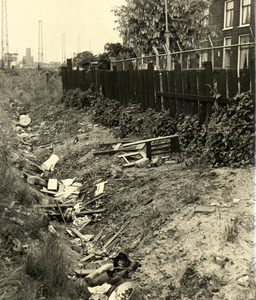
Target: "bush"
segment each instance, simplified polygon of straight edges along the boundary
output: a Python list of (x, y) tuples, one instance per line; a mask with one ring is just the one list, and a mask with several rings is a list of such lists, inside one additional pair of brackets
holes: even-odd
[(118, 126), (119, 124), (119, 118), (121, 109), (121, 105), (119, 101), (112, 99), (107, 98), (105, 99), (104, 97), (100, 96), (93, 102), (94, 118), (94, 122), (96, 123), (100, 123), (105, 126), (109, 127)]
[(226, 107), (220, 107), (215, 103), (213, 114), (208, 125), (207, 141), (206, 144), (205, 155), (214, 166), (225, 166), (238, 167), (245, 164), (253, 163), (254, 159), (254, 150), (255, 128), (254, 103), (253, 105), (252, 93), (248, 92), (235, 96)]
[(74, 89), (65, 91), (61, 99), (61, 102), (65, 104), (65, 107), (78, 107), (79, 109), (87, 107), (89, 108), (91, 106), (92, 94), (91, 90), (90, 89), (87, 91), (82, 91), (78, 88)]

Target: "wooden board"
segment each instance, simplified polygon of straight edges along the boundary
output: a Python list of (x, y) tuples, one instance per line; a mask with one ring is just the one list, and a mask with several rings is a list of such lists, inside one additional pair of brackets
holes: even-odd
[(173, 138), (177, 138), (179, 136), (175, 135), (170, 135), (172, 136), (168, 136), (155, 138), (145, 140), (137, 141), (132, 143), (128, 143), (125, 145), (123, 146), (125, 147), (139, 144), (143, 143), (147, 143), (148, 142), (161, 140)]

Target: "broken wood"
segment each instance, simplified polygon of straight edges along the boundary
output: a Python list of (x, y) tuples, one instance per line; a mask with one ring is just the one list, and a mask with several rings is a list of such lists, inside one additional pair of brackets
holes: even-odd
[(83, 224), (78, 230), (79, 232), (92, 221), (90, 220), (89, 220)]
[(18, 153), (16, 153), (20, 158), (26, 161), (35, 166), (42, 171), (44, 170), (38, 165), (34, 163), (23, 157)]
[(131, 145), (136, 145), (148, 142), (161, 140), (166, 139), (177, 138), (177, 135), (170, 135), (172, 136), (167, 136), (163, 137), (153, 138), (145, 140), (142, 140), (135, 142), (125, 144), (124, 147), (133, 146)]
[(106, 211), (106, 209), (99, 209), (97, 210), (93, 210), (85, 211), (81, 211), (80, 214), (86, 214), (84, 215), (88, 214), (101, 213), (102, 213)]
[[(57, 204), (35, 204), (34, 207), (35, 208), (56, 208), (57, 206)], [(66, 203), (62, 204), (58, 204), (60, 207), (70, 207), (74, 206), (74, 203)]]
[(56, 198), (55, 201), (61, 216), (64, 223), (65, 225), (66, 223), (66, 222), (60, 207), (58, 202)]
[(79, 275), (87, 275), (95, 271), (95, 269), (73, 269), (73, 273), (74, 272)]
[(88, 241), (94, 236), (92, 235), (85, 236), (82, 234), (77, 230), (73, 228), (70, 229), (77, 235), (77, 236), (85, 241)]
[(102, 182), (98, 184), (96, 184), (97, 188), (97, 190), (95, 192), (95, 196), (96, 196), (103, 193), (104, 189), (105, 182), (106, 183), (108, 182), (106, 181), (104, 182)]
[(92, 203), (98, 200), (107, 194), (105, 193), (104, 193), (100, 194), (100, 195), (95, 197), (95, 198), (88, 202), (84, 204), (84, 207), (87, 205)]
[(80, 260), (80, 262), (83, 262), (89, 260), (89, 259), (94, 257), (96, 255), (93, 253), (88, 255), (87, 256)]
[(112, 263), (108, 263), (110, 264), (106, 264), (95, 270), (85, 277), (85, 281), (90, 285), (93, 283), (93, 279), (100, 275), (102, 273), (108, 271), (108, 270), (113, 268), (114, 266), (114, 264)]
[(111, 238), (110, 239), (105, 245), (104, 243), (104, 246), (102, 248), (104, 252), (105, 250), (117, 237), (130, 223), (129, 221), (128, 223), (123, 225), (119, 231)]

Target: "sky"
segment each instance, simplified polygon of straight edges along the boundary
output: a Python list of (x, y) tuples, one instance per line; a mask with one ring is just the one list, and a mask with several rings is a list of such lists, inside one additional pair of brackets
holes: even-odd
[(22, 60), (22, 57), (26, 55), (26, 48), (31, 48), (31, 54), (34, 58), (34, 61), (38, 61), (38, 42), (39, 20), (42, 20), (43, 42), (43, 50), (44, 62), (62, 62), (62, 45), (63, 33), (65, 36), (65, 42), (66, 58), (71, 58), (79, 49), (79, 36), (80, 38), (80, 51), (90, 51), (95, 55), (99, 54), (104, 52), (104, 45), (107, 43), (113, 43), (122, 42), (117, 31), (113, 29), (116, 27), (114, 14), (111, 11), (112, 8), (126, 3), (125, 0), (6, 0), (7, 6), (8, 37), (9, 49), (9, 53), (19, 53), (18, 60)]

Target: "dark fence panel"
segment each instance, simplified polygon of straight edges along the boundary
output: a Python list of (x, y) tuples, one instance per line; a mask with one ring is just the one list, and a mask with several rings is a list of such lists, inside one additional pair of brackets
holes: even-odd
[(143, 110), (150, 108), (160, 111), (163, 109), (170, 109), (170, 113), (172, 117), (179, 116), (181, 113), (193, 115), (199, 113), (200, 123), (205, 122), (206, 118), (211, 116), (213, 103), (216, 101), (221, 105), (226, 105), (229, 98), (234, 97), (238, 92), (245, 92), (255, 88), (255, 71), (251, 62), (250, 69), (244, 69), (239, 71), (239, 79), (237, 69), (217, 69), (213, 70), (211, 62), (204, 62), (204, 69), (197, 69), (181, 70), (181, 64), (175, 64), (175, 69), (170, 71), (164, 70), (163, 71), (155, 70), (153, 64), (149, 63), (147, 69), (139, 70), (134, 68), (132, 63), (125, 63), (125, 70), (118, 71), (118, 66), (113, 66), (113, 71), (105, 70), (96, 70), (94, 66), (90, 71), (85, 71), (62, 69), (62, 75), (63, 90), (78, 88), (84, 91), (91, 87), (93, 91), (98, 91), (102, 86), (102, 92), (105, 97), (119, 100), (122, 105), (126, 105), (130, 102), (140, 104)]

